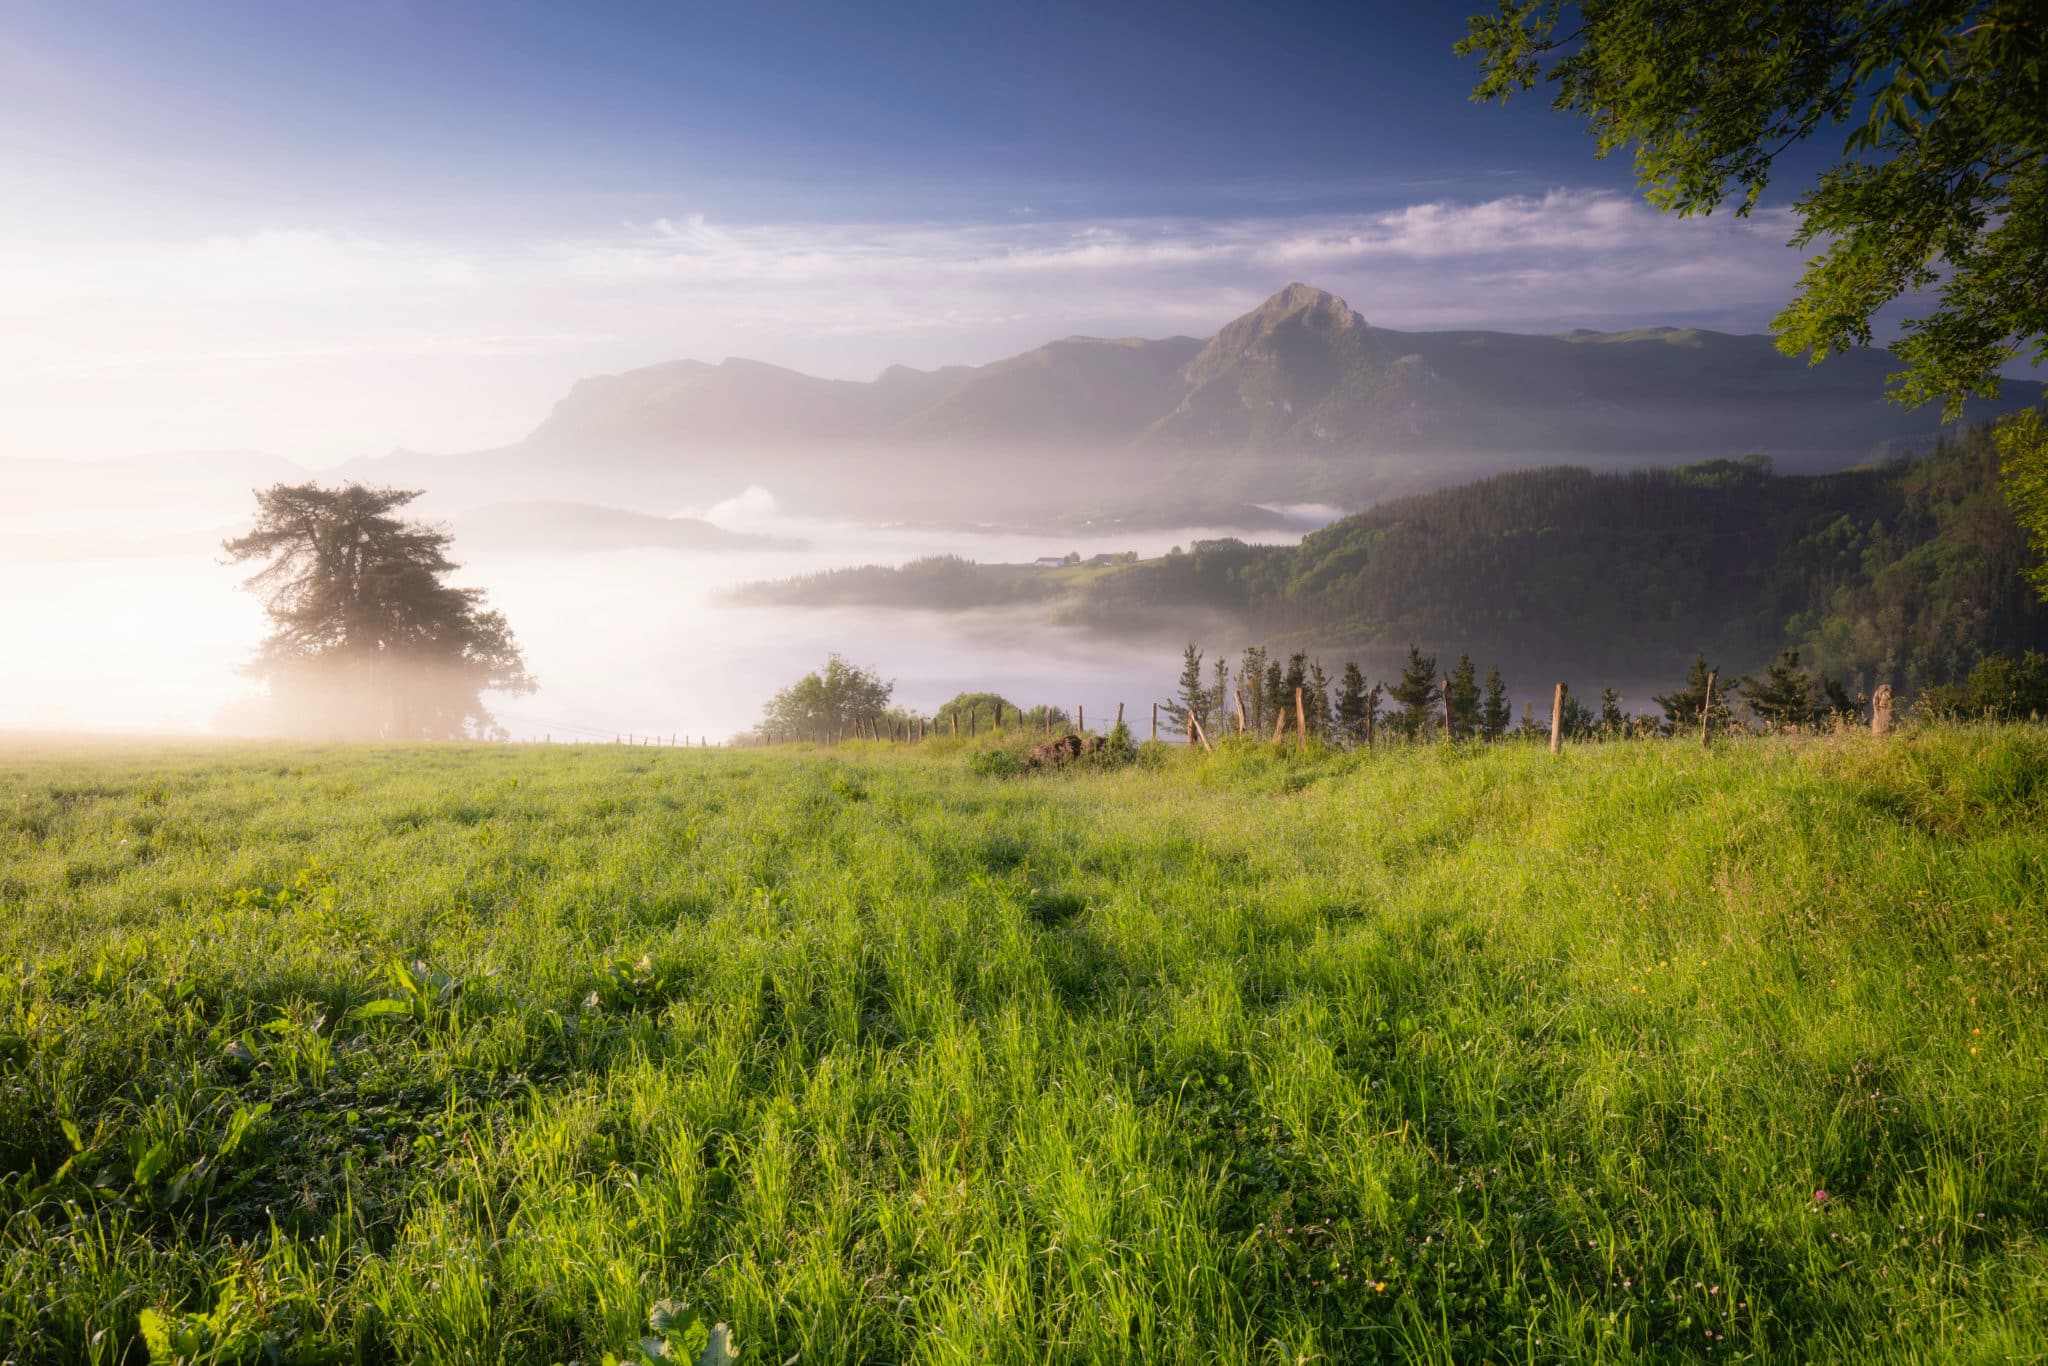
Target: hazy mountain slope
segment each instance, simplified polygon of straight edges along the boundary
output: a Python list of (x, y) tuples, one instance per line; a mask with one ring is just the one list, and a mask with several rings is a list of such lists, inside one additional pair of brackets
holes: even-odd
[(973, 370), (934, 404), (907, 413), (891, 430), (890, 436), (912, 441), (969, 441), (1006, 446), (1060, 445), (1077, 446), (1124, 445), (1140, 434), (1187, 389), (1183, 369), (1203, 346), (1198, 339), (1179, 337), (1157, 340), (1073, 337)]
[(1144, 465), (1139, 452), (1378, 455), (1424, 451), (1550, 453), (1668, 450), (1733, 456), (1755, 446), (1800, 463), (1810, 454), (1850, 461), (1938, 430), (1937, 413), (1904, 411), (1882, 397), (1897, 360), (1883, 351), (1851, 353), (1816, 367), (1778, 352), (1767, 337), (1671, 328), (1543, 336), (1481, 331), (1407, 332), (1378, 328), (1337, 296), (1297, 282), (1207, 340), (1068, 338), (989, 365), (925, 372), (896, 367), (869, 383), (820, 379), (753, 361), (677, 362), (579, 382), (523, 447), (599, 454), (621, 451), (680, 459), (737, 447), (894, 450), (922, 445), (1061, 447)]
[(1887, 376), (1898, 364), (1887, 352), (1854, 353), (1816, 368), (1779, 352), (1769, 338), (1674, 328), (1537, 336), (1481, 331), (1414, 333), (1375, 328), (1336, 296), (1297, 283), (1222, 330), (1187, 368), (1189, 391), (1176, 410), (1146, 431), (1146, 443), (1178, 448), (1266, 451), (1506, 450), (1595, 451), (1717, 450), (1730, 455), (1763, 448), (1798, 458), (1815, 450), (1867, 454), (1914, 431), (1930, 433), (1940, 424), (1932, 414), (1910, 414), (1882, 398)]
[[(754, 361), (676, 362), (580, 381), (528, 439), (498, 452), (386, 463), (377, 476), (455, 493), (471, 504), (511, 497), (690, 503), (727, 496), (749, 483), (767, 482), (792, 510), (896, 518), (1044, 520), (1084, 505), (1095, 517), (1139, 514), (1164, 493), (1162, 466), (1176, 471), (1173, 497), (1226, 503), (1316, 501), (1355, 506), (1505, 470), (1558, 463), (1627, 467), (1765, 452), (1784, 469), (1835, 469), (1924, 444), (1943, 429), (1935, 410), (1908, 411), (1884, 401), (1885, 378), (1898, 364), (1884, 351), (1842, 355), (1817, 368), (1778, 353), (1768, 338), (1669, 328), (1542, 336), (1479, 331), (1404, 332), (1376, 327), (1334, 294), (1294, 283), (1205, 341), (1069, 338), (989, 365), (920, 371), (895, 366), (870, 383), (822, 379)], [(2015, 383), (2005, 404), (1972, 406), (1977, 418), (2031, 400), (2039, 386)], [(1003, 499), (991, 501), (988, 479), (999, 478)]]
[(730, 358), (717, 365), (686, 360), (579, 381), (524, 444), (555, 450), (648, 452), (684, 456), (700, 451), (845, 444), (874, 435), (910, 407), (935, 400), (958, 382), (958, 375), (894, 369), (874, 383), (821, 379), (757, 361)]
[(1412, 417), (1435, 382), (1389, 345), (1389, 338), (1333, 294), (1295, 283), (1220, 331), (1186, 367), (1184, 395), (1170, 413), (1151, 424), (1143, 439), (1151, 447), (1251, 449), (1331, 448), (1393, 437), (1413, 437)]

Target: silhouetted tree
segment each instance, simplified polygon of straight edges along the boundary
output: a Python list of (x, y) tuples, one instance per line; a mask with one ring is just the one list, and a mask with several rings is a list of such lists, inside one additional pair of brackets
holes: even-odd
[[(1698, 654), (1691, 666), (1685, 686), (1667, 695), (1654, 696), (1665, 717), (1664, 730), (1668, 734), (1697, 730), (1701, 723), (1709, 677), (1712, 673), (1702, 654)], [(1717, 728), (1726, 721), (1729, 715), (1726, 699), (1729, 685), (1725, 677), (1716, 684), (1714, 702), (1714, 722)]]
[(1619, 738), (1627, 728), (1627, 717), (1621, 708), (1619, 694), (1612, 686), (1602, 689), (1599, 727), (1610, 738)]
[(1745, 676), (1738, 685), (1752, 714), (1769, 728), (1811, 724), (1815, 716), (1815, 681), (1800, 668), (1800, 652), (1796, 649), (1787, 649), (1767, 668), (1763, 677)]
[(1489, 667), (1484, 686), (1484, 699), (1481, 705), (1479, 723), (1482, 736), (1489, 741), (1498, 741), (1507, 734), (1512, 724), (1512, 713), (1504, 682), (1497, 666)]
[(1468, 654), (1461, 653), (1458, 663), (1450, 675), (1450, 704), (1453, 739), (1471, 739), (1478, 733), (1481, 717), (1481, 694), (1475, 667)]
[(459, 566), (448, 557), (449, 534), (394, 515), (421, 494), (352, 483), (334, 489), (308, 484), (274, 486), (258, 493), (255, 527), (222, 547), (233, 562), (268, 561), (245, 585), (265, 598), (272, 629), (250, 669), (267, 680), (280, 729), (382, 740), (477, 738), (502, 734), (481, 701), (484, 692), (527, 693), (535, 686), (503, 615), (485, 609), (483, 590), (451, 587), (444, 579)]
[(1588, 738), (1596, 733), (1599, 723), (1598, 715), (1567, 688), (1560, 720), (1560, 727), (1564, 737), (1574, 739)]
[(1356, 663), (1347, 661), (1342, 672), (1335, 705), (1339, 733), (1345, 743), (1356, 745), (1364, 741), (1367, 727), (1367, 690), (1365, 676)]
[(1421, 738), (1433, 732), (1440, 699), (1435, 655), (1422, 655), (1417, 647), (1411, 645), (1408, 660), (1399, 682), (1389, 689), (1389, 697), (1401, 706), (1401, 712), (1393, 723), (1405, 734), (1414, 738)]

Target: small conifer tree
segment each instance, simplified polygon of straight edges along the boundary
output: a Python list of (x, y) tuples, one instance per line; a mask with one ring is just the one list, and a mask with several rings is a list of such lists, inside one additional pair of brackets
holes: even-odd
[(1511, 705), (1506, 692), (1504, 681), (1497, 666), (1489, 667), (1484, 686), (1484, 697), (1480, 708), (1479, 723), (1481, 735), (1489, 742), (1501, 740), (1508, 732), (1513, 722)]
[(1468, 654), (1461, 653), (1457, 664), (1450, 676), (1450, 715), (1453, 739), (1471, 739), (1478, 733), (1481, 717), (1481, 692), (1474, 665)]
[(1745, 676), (1738, 685), (1752, 714), (1770, 729), (1806, 726), (1814, 720), (1816, 687), (1813, 678), (1800, 669), (1800, 652), (1796, 648), (1785, 650), (1766, 670), (1763, 677)]
[(1338, 729), (1344, 743), (1355, 745), (1362, 743), (1366, 736), (1367, 689), (1364, 675), (1356, 663), (1347, 661), (1342, 672), (1336, 700), (1336, 709)]
[[(1710, 669), (1702, 654), (1698, 654), (1692, 664), (1684, 687), (1670, 694), (1653, 697), (1665, 715), (1664, 730), (1667, 735), (1699, 730), (1705, 705), (1708, 680), (1715, 671)], [(1724, 680), (1716, 686), (1713, 702), (1713, 723), (1717, 729), (1726, 722), (1729, 714), (1726, 702), (1727, 684)]]
[(1618, 692), (1611, 687), (1603, 688), (1601, 696), (1600, 727), (1607, 738), (1619, 738), (1626, 730), (1628, 719), (1621, 707)]
[(1185, 647), (1183, 669), (1180, 677), (1177, 704), (1183, 719), (1191, 713), (1206, 729), (1209, 715), (1209, 696), (1204, 683), (1203, 654), (1191, 640)]
[(1390, 698), (1402, 708), (1394, 724), (1410, 738), (1423, 738), (1434, 732), (1437, 710), (1440, 705), (1435, 656), (1423, 654), (1411, 644), (1408, 660), (1399, 682), (1389, 690)]

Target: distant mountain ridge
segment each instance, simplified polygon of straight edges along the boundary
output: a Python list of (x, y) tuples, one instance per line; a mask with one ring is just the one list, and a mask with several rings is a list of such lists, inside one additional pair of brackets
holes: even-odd
[(1206, 340), (1070, 337), (988, 365), (923, 371), (894, 366), (873, 382), (822, 379), (757, 361), (675, 362), (579, 382), (521, 447), (664, 455), (680, 461), (735, 442), (761, 448), (968, 443), (1159, 453), (1383, 453), (1447, 449), (1704, 450), (1736, 454), (1758, 444), (1872, 453), (1877, 447), (1930, 435), (1941, 425), (1933, 412), (1908, 413), (1882, 397), (1896, 358), (1881, 350), (1850, 353), (1816, 367), (1779, 353), (1768, 337), (1676, 328), (1538, 335), (1483, 331), (1407, 332), (1379, 328), (1333, 293), (1295, 282)]
[[(826, 379), (754, 360), (676, 361), (579, 381), (527, 439), (472, 455), (357, 461), (344, 474), (444, 491), (459, 502), (574, 499), (646, 506), (702, 504), (763, 483), (794, 513), (885, 520), (933, 520), (1024, 525), (1086, 517), (1141, 520), (1162, 500), (1199, 509), (1310, 501), (1356, 508), (1486, 475), (1562, 462), (1619, 469), (1766, 453), (1784, 470), (1833, 470), (1924, 447), (1945, 429), (1936, 410), (1905, 411), (1883, 397), (1897, 359), (1882, 351), (1850, 352), (1816, 367), (1778, 352), (1769, 337), (1680, 328), (1533, 335), (1487, 331), (1407, 332), (1377, 326), (1335, 294), (1296, 282), (1207, 338), (1066, 338), (990, 364), (921, 370), (895, 365), (870, 382)], [(1971, 405), (1973, 420), (2024, 403), (2037, 385), (2013, 383), (2006, 403)]]

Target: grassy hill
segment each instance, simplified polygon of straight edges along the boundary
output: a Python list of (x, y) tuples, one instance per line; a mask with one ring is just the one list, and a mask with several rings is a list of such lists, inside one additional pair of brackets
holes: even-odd
[(549, 1362), (629, 1353), (663, 1299), (729, 1325), (746, 1361), (2039, 1359), (2048, 1352), (2048, 1134), (2041, 1112), (2048, 1018), (2048, 732), (2014, 726), (1823, 740), (1589, 746), (1552, 758), (1528, 745), (1323, 757), (1248, 745), (1118, 770), (1007, 780), (977, 777), (958, 750), (727, 753), (610, 748), (26, 748), (0, 759), (0, 1324), (14, 1361), (144, 1361), (143, 1322), (214, 1360)]

